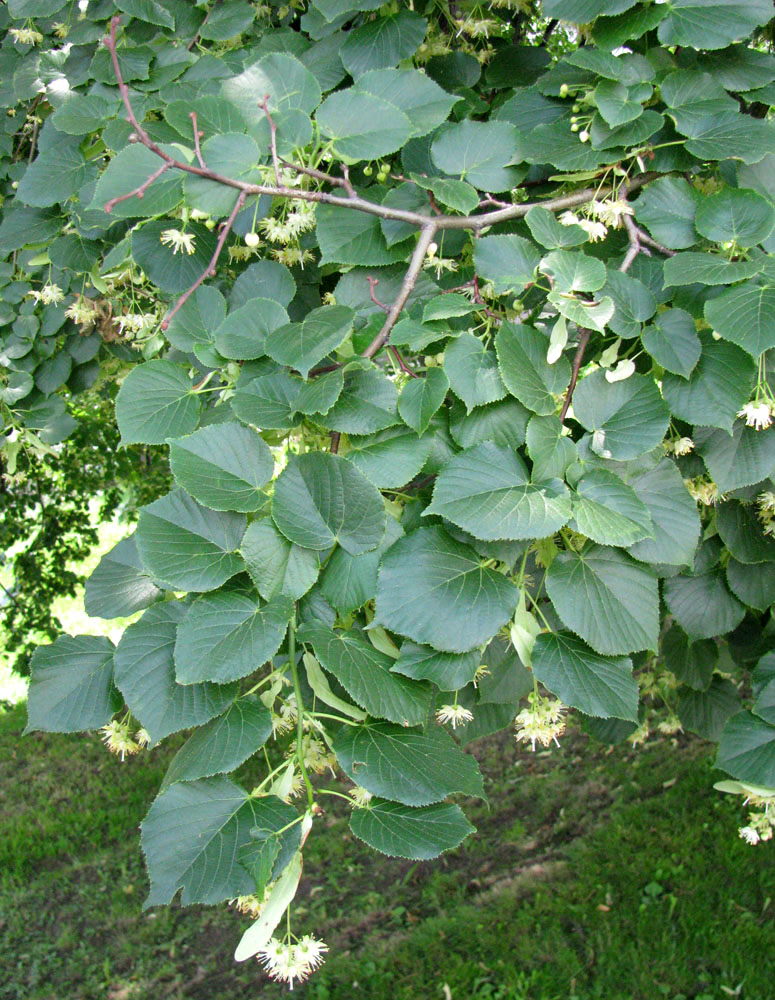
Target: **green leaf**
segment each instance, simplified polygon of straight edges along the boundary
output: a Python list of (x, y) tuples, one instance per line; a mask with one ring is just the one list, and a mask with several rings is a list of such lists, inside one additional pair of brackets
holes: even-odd
[(162, 789), (179, 781), (189, 781), (233, 771), (253, 755), (266, 741), (272, 733), (271, 713), (254, 695), (235, 700), (225, 713), (195, 731), (183, 745), (172, 760), (163, 780)]
[(406, 858), (414, 860), (428, 860), (456, 847), (470, 834), (476, 831), (456, 804), (440, 803), (420, 808), (412, 808), (392, 802), (372, 802), (367, 809), (355, 809), (350, 820), (350, 828), (354, 835), (374, 849), (389, 856)]
[(424, 305), (422, 322), (430, 324), (454, 317), (469, 315), (477, 310), (477, 306), (461, 293), (455, 292), (451, 292), (434, 297)]
[(47, 17), (56, 13), (65, 6), (66, 0), (8, 0), (7, 7), (11, 18), (16, 19), (25, 19), (31, 17)]
[(463, 654), (441, 653), (429, 646), (422, 646), (407, 640), (402, 643), (399, 657), (391, 666), (392, 671), (417, 680), (431, 680), (441, 691), (456, 691), (463, 688), (472, 681), (480, 665), (482, 657), (478, 649)]
[(215, 250), (216, 237), (201, 224), (189, 222), (186, 227), (186, 233), (194, 239), (194, 253), (190, 254), (184, 249), (176, 252), (177, 248), (160, 242), (168, 230), (182, 232), (182, 226), (160, 218), (138, 226), (132, 233), (132, 256), (137, 265), (144, 271), (148, 279), (162, 291), (177, 296), (192, 286), (206, 270)]
[(754, 119), (740, 113), (734, 118), (726, 113), (719, 116), (705, 119), (702, 128), (694, 138), (687, 140), (685, 146), (687, 151), (701, 160), (715, 160), (738, 159), (747, 164), (757, 163), (769, 153), (775, 151), (775, 128), (771, 122)]
[(653, 237), (659, 242), (672, 249), (678, 250), (687, 248), (695, 244), (698, 238), (694, 225), (695, 214), (702, 195), (682, 178), (662, 177), (647, 186), (633, 204), (635, 216), (638, 222), (646, 226)]
[(275, 795), (261, 795), (257, 800), (255, 808), (256, 824), (250, 831), (252, 840), (241, 848), (239, 853), (240, 863), (254, 874), (257, 853), (261, 853), (262, 842), (272, 841), (277, 850), (272, 852), (271, 863), (266, 865), (269, 873), (264, 876), (268, 880), (276, 880), (292, 861), (300, 845), (302, 831), (298, 811)]
[(432, 131), (445, 121), (458, 98), (447, 93), (425, 74), (417, 70), (382, 69), (369, 71), (358, 77), (356, 90), (368, 93), (392, 104), (408, 116), (414, 136), (420, 136)]
[(662, 45), (677, 45), (700, 49), (721, 49), (733, 42), (747, 37), (755, 27), (770, 20), (772, 13), (768, 0), (671, 0), (668, 14), (660, 24), (657, 34)]
[(719, 652), (716, 643), (709, 639), (691, 642), (685, 632), (678, 625), (673, 625), (663, 637), (660, 652), (665, 665), (680, 681), (693, 689), (703, 691), (708, 689), (719, 658)]
[(752, 277), (761, 270), (762, 262), (757, 260), (732, 262), (722, 256), (705, 252), (686, 252), (677, 254), (664, 262), (664, 274), (665, 286), (673, 285), (677, 286), (698, 283), (709, 285), (731, 284)]
[(36, 207), (46, 207), (65, 201), (75, 195), (88, 178), (90, 168), (77, 144), (70, 140), (64, 140), (48, 150), (42, 151), (26, 170), (18, 184), (16, 195), (23, 203)]
[(545, 17), (556, 17), (578, 24), (587, 24), (602, 14), (612, 15), (627, 10), (634, 5), (635, 0), (544, 0), (543, 8)]
[(493, 282), (497, 294), (519, 293), (534, 282), (536, 270), (540, 262), (540, 255), (536, 247), (529, 241), (517, 235), (507, 235), (487, 236), (476, 240), (474, 248), (474, 261), (477, 273), (483, 278)]
[(665, 580), (663, 593), (664, 601), (670, 612), (692, 641), (723, 635), (735, 628), (743, 619), (746, 609), (728, 590), (723, 573), (718, 567), (695, 576), (680, 576)]
[(749, 712), (738, 712), (727, 721), (721, 736), (717, 757), (715, 762), (716, 766), (741, 781), (769, 788), (775, 787), (775, 727)]
[(695, 219), (695, 227), (701, 235), (714, 242), (735, 241), (738, 246), (750, 247), (762, 242), (771, 232), (775, 223), (775, 209), (768, 201), (755, 191), (728, 188), (703, 199), (699, 203)]
[(332, 371), (318, 376), (302, 385), (296, 398), (294, 404), (296, 412), (306, 414), (327, 414), (339, 398), (344, 386), (344, 373), (340, 367)]
[(284, 307), (288, 306), (296, 294), (296, 284), (289, 270), (283, 265), (275, 261), (263, 259), (249, 265), (239, 276), (232, 287), (229, 302), (230, 308), (234, 310), (257, 298), (265, 298), (272, 299)]
[(637, 722), (639, 694), (637, 683), (632, 675), (632, 660), (624, 657), (616, 658), (601, 656), (571, 634), (561, 632), (537, 635), (532, 657), (533, 671), (538, 681), (568, 706), (576, 708), (590, 716), (607, 718), (614, 717)]
[(255, 9), (234, 0), (230, 1), (208, 11), (208, 16), (200, 27), (199, 32), (200, 36), (209, 40), (225, 41), (234, 37), (249, 29), (256, 15)]
[(628, 87), (621, 83), (613, 80), (603, 80), (597, 84), (592, 96), (595, 104), (601, 116), (612, 129), (639, 118), (643, 111), (642, 101), (648, 100), (653, 90), (649, 84), (637, 84), (632, 87)]
[(376, 18), (348, 32), (339, 51), (343, 65), (355, 80), (368, 71), (391, 68), (414, 54), (423, 41), (427, 28), (427, 22), (411, 10), (399, 10), (398, 13)]
[(342, 727), (334, 742), (333, 747), (340, 765), (353, 781), (375, 795), (410, 806), (423, 806), (439, 802), (454, 791), (474, 796), (482, 796), (482, 779), (475, 759), (461, 750), (443, 729), (434, 726), (424, 731), (413, 730), (387, 723), (362, 725)]
[[(262, 175), (257, 166), (262, 158), (258, 147), (252, 138), (242, 134), (226, 133), (213, 136), (201, 144), (202, 156), (209, 169), (221, 175), (247, 184), (261, 183)], [(228, 216), (235, 207), (239, 192), (235, 187), (193, 174), (186, 174), (184, 186), (187, 206), (207, 214), (216, 219)]]
[(269, 518), (260, 518), (249, 525), (242, 539), (240, 551), (250, 575), (262, 598), (269, 600), (279, 595), (285, 595), (294, 600), (301, 598), (315, 583), (320, 569), (320, 560), (318, 551), (303, 548), (288, 541)]
[(764, 533), (764, 527), (752, 505), (735, 502), (719, 503), (716, 512), (716, 525), (719, 536), (734, 558), (745, 564), (750, 565), (766, 562), (775, 562), (775, 537)]
[(145, 729), (154, 743), (174, 732), (203, 724), (222, 712), (236, 695), (236, 687), (204, 683), (186, 687), (176, 682), (173, 655), (178, 627), (188, 608), (180, 602), (165, 602), (148, 609), (139, 621), (126, 627), (115, 653), (115, 680), (131, 712)]
[(438, 526), (420, 529), (395, 543), (383, 558), (377, 585), (375, 622), (418, 642), (428, 644), (443, 652), (465, 653), (488, 640), (512, 616), (517, 600), (517, 591), (502, 575), (482, 566), (481, 561), (473, 549), (454, 540)]
[(394, 152), (405, 144), (414, 131), (410, 118), (394, 105), (380, 97), (361, 92), (356, 87), (331, 94), (319, 108), (316, 117), (319, 127), (326, 136), (333, 140), (338, 154), (351, 162), (376, 159)]
[(212, 343), (213, 333), (220, 325), (226, 317), (226, 300), (215, 287), (203, 285), (189, 298), (170, 321), (166, 333), (167, 338), (173, 346), (186, 353), (192, 353), (196, 345), (208, 345)]
[(495, 353), (486, 350), (482, 342), (471, 333), (464, 333), (446, 348), (444, 356), (444, 370), (453, 391), (465, 404), (469, 413), (476, 407), (501, 399), (507, 394), (499, 373)]
[[(51, 122), (58, 131), (71, 135), (85, 135), (103, 128), (115, 112), (118, 106), (117, 102), (96, 94), (83, 94), (73, 91), (51, 116)], [(158, 157), (142, 146), (130, 147), (135, 150), (144, 150), (159, 164)], [(126, 190), (130, 190), (136, 185), (130, 184)]]
[(274, 656), (279, 649), (294, 611), (293, 601), (289, 597), (281, 595), (261, 606), (255, 597), (238, 590), (221, 590), (216, 593), (203, 595), (194, 601), (179, 628), (175, 649), (176, 676), (180, 683), (186, 685), (202, 681), (209, 681), (222, 684), (251, 674)]
[(570, 550), (556, 556), (546, 574), (547, 592), (561, 620), (588, 643), (597, 653), (617, 655), (645, 649), (656, 650), (658, 641), (659, 611), (657, 577), (619, 550), (590, 544), (580, 553)]
[(516, 399), (509, 397), (501, 401), (476, 408), (468, 415), (463, 404), (455, 401), (450, 409), (449, 422), (449, 431), (454, 442), (462, 448), (469, 448), (485, 441), (492, 441), (501, 446), (517, 449), (525, 442), (525, 432), (530, 414)]
[(563, 426), (557, 416), (553, 415), (544, 416), (534, 415), (530, 420), (527, 427), (526, 440), (528, 454), (533, 464), (532, 474), (534, 479), (541, 480), (558, 478), (563, 479), (568, 468), (577, 456), (575, 444), (570, 437), (563, 436)]
[(551, 249), (565, 248), (577, 246), (587, 242), (589, 236), (581, 226), (574, 224), (566, 226), (559, 222), (553, 213), (540, 206), (535, 206), (526, 213), (525, 220), (535, 240), (544, 247)]
[(290, 324), (273, 329), (266, 337), (265, 346), (266, 352), (275, 360), (298, 370), (305, 380), (313, 367), (348, 338), (352, 329), (354, 314), (352, 310), (343, 306), (329, 305), (310, 310), (301, 323)]
[(695, 431), (697, 450), (702, 457), (709, 474), (722, 493), (758, 483), (775, 473), (775, 433), (768, 430), (758, 431), (739, 420), (734, 427), (731, 436), (723, 430)]
[(775, 346), (775, 287), (761, 286), (752, 281), (727, 290), (721, 295), (705, 304), (705, 317), (710, 325), (725, 339), (739, 345), (755, 359), (763, 352)]
[(606, 284), (606, 268), (602, 261), (578, 251), (556, 250), (543, 257), (540, 264), (540, 270), (552, 277), (552, 289), (564, 293), (579, 291), (595, 291), (600, 289)]
[(151, 576), (176, 589), (191, 591), (204, 591), (216, 589), (245, 567), (237, 551), (246, 525), (245, 515), (229, 512), (214, 512), (203, 507), (181, 490), (177, 490), (141, 509), (136, 535), (138, 552), (144, 566)]
[(449, 381), (443, 369), (439, 368), (429, 368), (424, 378), (411, 379), (402, 389), (398, 402), (398, 412), (401, 417), (418, 435), (422, 435), (427, 429), (433, 416), (443, 404), (449, 387)]
[[(670, 372), (688, 379), (696, 367), (701, 355), (701, 343), (696, 331), (695, 321), (690, 314), (681, 309), (668, 309), (656, 316), (654, 323), (645, 329), (642, 334), (643, 346), (658, 364)], [(674, 380), (674, 386), (682, 386), (681, 382)]]
[(687, 379), (668, 374), (664, 377), (662, 385), (663, 395), (673, 415), (694, 425), (720, 427), (730, 433), (738, 410), (748, 401), (755, 381), (755, 366), (751, 357), (739, 348), (731, 344), (705, 337), (702, 341), (702, 352), (699, 360)]
[(531, 483), (526, 468), (517, 452), (486, 442), (457, 455), (444, 467), (435, 484), (432, 504), (424, 510), (424, 515), (439, 514), (478, 538), (486, 540), (541, 538), (552, 535), (567, 523), (571, 514), (570, 499), (565, 485), (559, 480)]
[(649, 511), (630, 486), (626, 485), (619, 477), (604, 469), (591, 469), (578, 481), (573, 499), (573, 514), (576, 530), (602, 545), (629, 546), (642, 539), (654, 536), (654, 529)]
[(380, 489), (397, 488), (407, 483), (420, 473), (430, 454), (433, 444), (433, 437), (430, 433), (421, 438), (410, 428), (400, 425), (363, 437), (350, 436), (350, 449), (347, 453), (347, 459)]
[(708, 690), (701, 692), (686, 688), (679, 689), (678, 714), (683, 728), (713, 742), (718, 742), (728, 718), (740, 710), (740, 700), (736, 687), (731, 681), (715, 676)]
[(170, 786), (157, 797), (142, 825), (142, 843), (152, 887), (145, 904), (146, 908), (171, 902), (178, 889), (182, 889), (181, 901), (183, 905), (199, 902), (213, 904), (238, 895), (250, 894), (255, 888), (253, 879), (238, 861), (239, 848), (250, 842), (250, 829), (258, 823), (257, 807), (261, 800), (256, 800), (223, 775), (190, 782), (180, 782)]
[(310, 115), (321, 101), (321, 92), (318, 82), (310, 71), (294, 56), (283, 52), (273, 52), (264, 56), (241, 73), (222, 84), (222, 94), (236, 106), (250, 127), (265, 119), (262, 103), (265, 96), (271, 114), (298, 110)]
[(433, 193), (436, 201), (455, 210), (464, 214), (470, 214), (476, 209), (479, 203), (479, 195), (475, 188), (466, 181), (435, 177), (426, 178), (416, 174), (411, 174), (412, 178), (417, 186)]
[[(302, 864), (302, 853), (298, 850), (293, 856), (285, 869), (279, 877), (263, 907), (260, 916), (244, 933), (235, 952), (235, 961), (243, 961), (254, 956), (267, 945), (284, 914), (295, 897), (301, 876)], [(245, 847), (246, 868), (250, 867), (250, 859), (255, 846), (251, 844)]]
[(85, 635), (77, 636), (61, 635), (53, 644), (36, 647), (31, 659), (31, 681), (28, 696), (26, 733), (35, 731), (68, 732), (97, 728), (106, 724), (120, 707), (121, 699), (113, 683), (113, 645), (107, 637)]
[(401, 423), (397, 411), (398, 394), (395, 384), (376, 368), (365, 369), (358, 367), (345, 371), (343, 389), (335, 404), (326, 414), (315, 420), (327, 428), (349, 434), (370, 434)]
[(697, 505), (687, 490), (682, 477), (675, 463), (665, 458), (653, 469), (629, 481), (637, 497), (644, 503), (652, 519), (654, 538), (645, 538), (628, 547), (630, 554), (640, 561), (659, 564), (692, 566), (701, 528)]
[(693, 70), (679, 70), (668, 74), (661, 84), (660, 93), (668, 108), (668, 113), (675, 123), (677, 130), (683, 135), (692, 138), (702, 133), (709, 120), (717, 120), (726, 117), (736, 118), (739, 106), (726, 92), (719, 80), (708, 74)]
[(573, 407), (576, 418), (588, 430), (593, 432), (592, 450), (603, 457), (619, 461), (626, 461), (644, 455), (662, 441), (669, 423), (669, 410), (652, 378), (635, 374), (624, 381), (608, 383), (602, 370), (599, 369), (579, 382), (573, 397)]
[(603, 333), (606, 326), (615, 314), (615, 306), (613, 300), (606, 295), (595, 301), (590, 301), (566, 296), (561, 293), (551, 292), (548, 296), (548, 302), (564, 317), (580, 327), (587, 328)]
[(509, 122), (481, 122), (466, 120), (445, 127), (437, 135), (431, 147), (431, 157), (438, 168), (445, 173), (467, 181), (477, 188), (489, 192), (506, 191), (517, 185), (524, 175), (524, 170), (509, 165), (518, 160), (519, 147), (517, 131)]
[(299, 422), (296, 416), (296, 403), (302, 383), (296, 378), (291, 377), (287, 372), (279, 370), (270, 362), (263, 373), (237, 388), (231, 401), (232, 410), (240, 420), (262, 430), (271, 429), (287, 429)]
[[(133, 144), (119, 151), (112, 159), (100, 177), (95, 190), (92, 208), (101, 209), (109, 201), (127, 194), (144, 183), (158, 171), (161, 162), (158, 156), (141, 144)], [(146, 188), (142, 199), (132, 197), (118, 203), (111, 209), (111, 215), (117, 218), (147, 218), (151, 216), (165, 214), (174, 210), (183, 198), (183, 187), (181, 175), (176, 171), (167, 171)], [(168, 154), (174, 152), (179, 157), (179, 152), (172, 147), (164, 147)], [(70, 102), (58, 110), (67, 111)]]
[(641, 324), (653, 316), (657, 307), (656, 299), (650, 290), (639, 280), (621, 272), (615, 270), (609, 272), (602, 294), (611, 298), (615, 306), (615, 312), (608, 322), (609, 328), (623, 338), (633, 338), (641, 334)]
[[(193, 136), (191, 113), (196, 113), (198, 130), (206, 135), (216, 135), (224, 133), (241, 133), (247, 131), (247, 122), (236, 106), (223, 97), (213, 94), (202, 94), (190, 100), (172, 100), (164, 109), (165, 120), (187, 140), (191, 140)], [(225, 8), (214, 8), (214, 14)]]
[(291, 541), (306, 548), (324, 550), (337, 543), (348, 552), (354, 555), (376, 548), (385, 533), (385, 512), (380, 494), (370, 481), (346, 459), (329, 453), (315, 452), (293, 457), (276, 481), (272, 512), (274, 520), (281, 532)]
[(121, 445), (137, 443), (150, 444), (164, 444), (169, 437), (175, 438), (192, 432), (199, 422), (200, 400), (192, 391), (191, 381), (185, 368), (173, 362), (164, 360), (154, 360), (138, 366), (132, 370), (121, 385), (116, 402), (116, 416), (121, 434)]
[(341, 548), (337, 548), (328, 561), (321, 582), (321, 594), (341, 613), (346, 614), (360, 607), (373, 598), (376, 588), (378, 570), (382, 554), (405, 533), (394, 517), (388, 517), (385, 534), (379, 546), (375, 550), (357, 555), (352, 555)]
[(86, 582), (84, 600), (84, 607), (88, 616), (110, 619), (130, 616), (158, 600), (163, 595), (144, 570), (137, 551), (135, 535), (119, 541), (101, 560)]
[(775, 574), (771, 565), (765, 563), (750, 565), (738, 561), (734, 558), (730, 558), (726, 568), (726, 575), (727, 583), (732, 593), (748, 607), (763, 611), (775, 604)]
[(259, 510), (267, 498), (259, 491), (273, 476), (274, 460), (268, 447), (260, 436), (248, 428), (234, 422), (227, 422), (203, 427), (188, 436), (170, 442), (170, 464), (176, 481), (202, 504), (213, 509), (247, 512)]
[(175, 26), (175, 20), (168, 10), (155, 0), (116, 0), (118, 9), (134, 18), (174, 30)]
[(357, 704), (373, 716), (406, 726), (424, 724), (430, 711), (431, 691), (429, 685), (405, 678), (390, 671), (394, 661), (356, 633), (336, 632), (318, 623), (310, 623), (300, 627), (298, 634), (299, 641), (311, 644), (318, 659), (327, 672), (332, 674)]
[[(385, 265), (404, 259), (406, 253), (400, 248), (388, 248), (377, 216), (329, 205), (320, 205), (317, 210), (317, 238), (321, 253), (321, 265), (334, 263), (348, 265), (357, 264), (367, 266)], [(341, 305), (323, 308), (342, 309)]]

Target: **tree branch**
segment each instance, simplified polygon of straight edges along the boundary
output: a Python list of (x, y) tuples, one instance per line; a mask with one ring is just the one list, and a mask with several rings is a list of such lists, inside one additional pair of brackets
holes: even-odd
[(364, 357), (371, 358), (383, 347), (387, 344), (391, 332), (417, 281), (428, 249), (437, 231), (436, 220), (426, 220), (413, 253), (399, 292), (388, 313), (382, 328), (379, 333), (363, 353)]
[(565, 419), (569, 410), (586, 348), (591, 334), (591, 330), (584, 328), (580, 328), (578, 345), (573, 361), (571, 378), (569, 385), (560, 415), (560, 421), (564, 424)]
[(173, 307), (167, 314), (161, 324), (161, 329), (166, 330), (172, 317), (176, 314), (192, 294), (204, 281), (207, 277), (215, 275), (215, 268), (229, 233), (237, 216), (244, 205), (247, 196), (245, 192), (241, 192), (238, 196), (231, 214), (222, 228), (213, 254), (208, 264), (198, 279), (179, 298)]
[(199, 166), (206, 170), (206, 165), (202, 157), (200, 145), (200, 139), (203, 133), (199, 133), (196, 112), (192, 111), (189, 115), (192, 121), (195, 153)]
[[(116, 16), (110, 21), (110, 34), (103, 41), (110, 54), (120, 94), (137, 140), (158, 156), (171, 168), (202, 177), (243, 192), (246, 196), (261, 195), (321, 203), (350, 208), (381, 218), (404, 222), (423, 229), (432, 217), (435, 230), (468, 229), (478, 234), (496, 224), (524, 217), (530, 209), (537, 205), (552, 211), (561, 211), (579, 206), (614, 193), (614, 188), (587, 188), (555, 199), (507, 206), (481, 215), (461, 216), (440, 215), (433, 217), (417, 212), (395, 208), (369, 201), (354, 193), (347, 177), (338, 178), (302, 165), (280, 161), (283, 166), (345, 190), (348, 196), (340, 196), (324, 191), (310, 191), (291, 188), (281, 184), (271, 185), (249, 183), (225, 176), (213, 170), (178, 160), (162, 150), (148, 135), (138, 121), (132, 107), (128, 89), (122, 77), (118, 62), (116, 46), (116, 30), (121, 20)], [(629, 183), (629, 190), (637, 189), (661, 176), (653, 171), (639, 175)]]

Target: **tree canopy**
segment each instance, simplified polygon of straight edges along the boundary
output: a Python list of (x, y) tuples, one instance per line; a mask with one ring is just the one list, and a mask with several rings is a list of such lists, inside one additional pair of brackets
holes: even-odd
[[(256, 918), (237, 949), (238, 960), (259, 954), (270, 973), (291, 983), (315, 969), (326, 947), (311, 938), (272, 937), (302, 878), (302, 846), (322, 808), (330, 770), (352, 779), (352, 833), (382, 853), (424, 860), (458, 845), (472, 830), (460, 804), (484, 791), (470, 741), (513, 725), (520, 745), (555, 744), (571, 710), (599, 740), (645, 739), (651, 726), (719, 741), (718, 765), (757, 808), (740, 834), (752, 843), (772, 836), (768, 807), (775, 788), (773, 685), (775, 565), (775, 267), (775, 68), (770, 0), (585, 0), (218, 2), (207, 0), (10, 0), (0, 12), (2, 201), (0, 228), (0, 396), (6, 489), (15, 490), (14, 463), (23, 454), (28, 477), (71, 449), (84, 399), (113, 396), (120, 447), (168, 449), (173, 488), (147, 496), (134, 534), (105, 556), (86, 586), (86, 611), (106, 620), (140, 613), (115, 648), (107, 638), (63, 636), (33, 654), (28, 728), (63, 732), (98, 728), (122, 758), (179, 731), (190, 731), (142, 827), (151, 887), (148, 905), (239, 900)], [(228, 776), (264, 746), (267, 776), (250, 791)]]

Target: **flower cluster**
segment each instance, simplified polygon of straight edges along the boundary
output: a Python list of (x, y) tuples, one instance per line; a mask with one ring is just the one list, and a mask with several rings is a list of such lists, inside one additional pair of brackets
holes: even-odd
[(773, 422), (773, 418), (775, 415), (775, 406), (771, 403), (765, 400), (746, 403), (739, 412), (738, 410), (737, 416), (745, 419), (746, 426), (753, 427), (758, 431), (770, 427)]
[[(337, 763), (335, 755), (329, 751), (323, 742), (305, 734), (302, 745), (304, 762), (304, 767), (321, 775), (328, 768), (334, 775)], [(293, 741), (288, 749), (288, 756), (293, 757), (296, 753), (296, 741)]]
[(83, 329), (87, 329), (93, 325), (99, 317), (100, 313), (98, 308), (91, 300), (84, 296), (79, 295), (74, 303), (71, 304), (65, 311), (65, 316), (75, 322)]
[(324, 942), (306, 934), (294, 944), (289, 941), (283, 941), (273, 938), (258, 952), (258, 958), (271, 978), (288, 983), (290, 989), (293, 990), (294, 980), (302, 982), (324, 962), (324, 955), (328, 948)]
[(42, 303), (44, 305), (57, 305), (63, 301), (65, 296), (61, 288), (55, 283), (48, 282), (38, 291), (33, 290), (27, 293), (28, 296), (34, 298), (36, 302)]
[(185, 233), (173, 228), (171, 228), (161, 232), (159, 239), (163, 245), (172, 247), (174, 255), (181, 251), (191, 255), (195, 253), (195, 238), (193, 234)]
[(768, 535), (775, 535), (775, 494), (771, 491), (766, 491), (757, 496), (757, 515), (763, 526), (764, 533)]
[(708, 507), (725, 498), (719, 492), (717, 485), (711, 481), (707, 480), (702, 477), (684, 480), (687, 489), (694, 500)]
[(121, 760), (125, 760), (126, 755), (133, 755), (137, 753), (143, 748), (149, 746), (151, 742), (150, 736), (146, 730), (142, 728), (133, 736), (131, 736), (128, 723), (113, 720), (100, 729), (103, 741), (111, 753), (120, 754)]
[[(775, 810), (771, 812), (770, 807), (773, 799), (765, 799), (763, 812), (749, 812), (747, 825), (739, 828), (739, 836), (747, 843), (752, 846), (760, 842), (772, 839), (775, 826)], [(756, 796), (750, 796), (745, 802), (751, 801)]]
[(12, 28), (8, 29), (8, 33), (14, 38), (15, 43), (26, 45), (37, 45), (43, 41), (43, 35), (38, 31), (33, 28), (26, 27), (24, 28)]
[(666, 442), (666, 450), (674, 454), (678, 457), (686, 455), (692, 452), (695, 446), (694, 441), (688, 437), (682, 437)]
[(536, 692), (531, 692), (528, 696), (528, 707), (519, 712), (514, 721), (517, 743), (530, 741), (532, 751), (536, 750), (536, 742), (547, 748), (552, 741), (559, 747), (558, 737), (564, 733), (566, 726), (563, 716), (566, 710), (559, 700), (541, 696)]
[(461, 705), (456, 704), (444, 704), (437, 710), (436, 715), (437, 720), (441, 723), (451, 723), (453, 730), (459, 725), (464, 726), (473, 719), (473, 714), (467, 709)]

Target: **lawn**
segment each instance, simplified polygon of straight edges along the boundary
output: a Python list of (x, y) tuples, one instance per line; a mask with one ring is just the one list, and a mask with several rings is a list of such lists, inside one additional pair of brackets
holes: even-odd
[[(775, 845), (746, 846), (736, 835), (744, 817), (739, 801), (714, 792), (711, 747), (696, 740), (660, 738), (636, 750), (626, 744), (611, 750), (572, 730), (557, 751), (534, 755), (503, 734), (473, 746), (484, 773), (489, 804), (465, 803), (480, 833), (437, 862), (415, 863), (378, 857), (352, 838), (339, 799), (312, 831), (305, 853), (305, 869), (293, 925), (322, 936), (332, 947), (326, 966), (293, 994), (313, 1000), (364, 998), (402, 1000), (491, 998), (495, 1000), (653, 1000), (659, 998), (771, 1000), (773, 992)], [(162, 1000), (271, 1000), (288, 992), (262, 975), (255, 961), (235, 966), (231, 954), (248, 919), (223, 906), (141, 910), (147, 887), (137, 829), (180, 738), (122, 764), (104, 750), (95, 735), (22, 735), (23, 703), (0, 715), (0, 933), (3, 943), (3, 1000)], [(249, 786), (257, 770), (249, 761), (238, 775)]]

